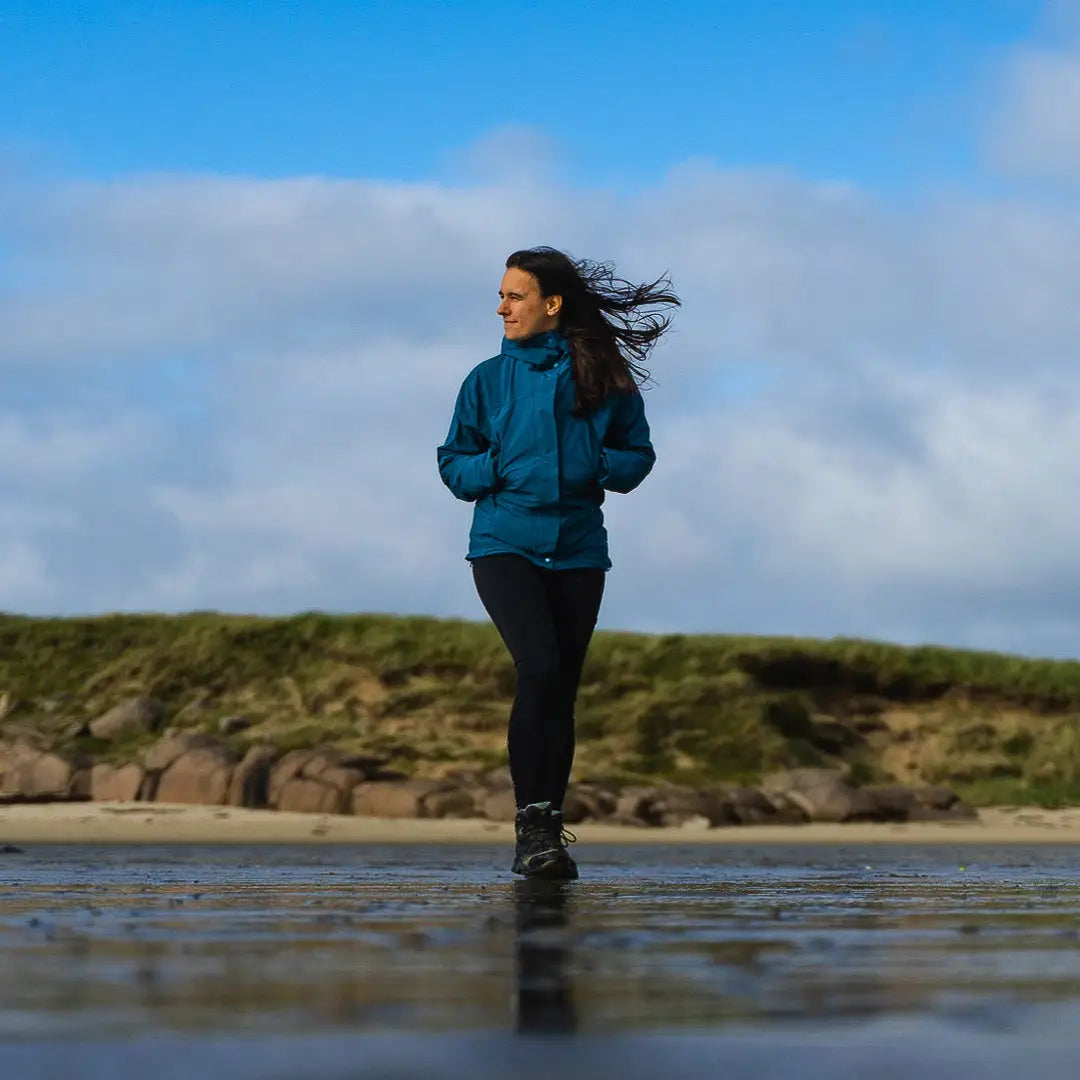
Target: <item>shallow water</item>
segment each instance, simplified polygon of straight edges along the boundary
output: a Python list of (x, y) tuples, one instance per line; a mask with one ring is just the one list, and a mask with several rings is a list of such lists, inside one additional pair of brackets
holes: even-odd
[(648, 1076), (863, 1077), (924, 1077), (1075, 1076), (1080, 1045), (1080, 847), (903, 847), (577, 847), (583, 880), (566, 885), (520, 882), (507, 872), (507, 852), (498, 847), (340, 846), (40, 846), (0, 858), (0, 1076), (109, 1078), (145, 1069), (156, 1077), (244, 1078)]

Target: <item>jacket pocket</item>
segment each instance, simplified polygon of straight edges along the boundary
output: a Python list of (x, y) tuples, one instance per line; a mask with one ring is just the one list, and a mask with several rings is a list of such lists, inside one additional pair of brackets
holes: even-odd
[(605, 432), (601, 430), (602, 425), (606, 431), (606, 414), (602, 414), (598, 411), (588, 417), (588, 426), (590, 437), (591, 458), (593, 466), (593, 477), (598, 483), (603, 467), (602, 455), (604, 448), (603, 440)]
[(497, 490), (506, 489), (518, 491), (528, 487), (531, 475), (537, 467), (537, 459), (542, 449), (538, 444), (538, 429), (532, 410), (533, 402), (529, 399), (514, 399), (501, 407), (493, 415), (491, 425), (493, 444), (497, 447), (496, 468), (498, 479)]
[(491, 516), (491, 527), (493, 535), (499, 540), (513, 547), (528, 551), (535, 546), (535, 531), (533, 517), (527, 509), (508, 498), (492, 495), (490, 501), (492, 505)]

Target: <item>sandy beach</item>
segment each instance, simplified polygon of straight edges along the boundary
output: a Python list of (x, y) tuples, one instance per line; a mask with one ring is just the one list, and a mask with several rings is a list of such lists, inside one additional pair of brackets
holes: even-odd
[[(340, 815), (316, 815), (226, 807), (149, 803), (74, 803), (17, 804), (0, 807), (0, 844), (40, 843), (511, 843), (512, 825), (480, 820), (389, 819)], [(976, 821), (877, 824), (871, 823), (747, 826), (712, 828), (694, 822), (678, 828), (636, 828), (585, 822), (572, 828), (582, 843), (691, 843), (716, 844), (871, 843), (1080, 843), (1080, 807), (1054, 810), (1025, 807), (983, 809)]]

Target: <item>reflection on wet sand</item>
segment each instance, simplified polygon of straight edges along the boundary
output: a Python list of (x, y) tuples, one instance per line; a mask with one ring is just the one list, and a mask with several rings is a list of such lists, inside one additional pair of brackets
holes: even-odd
[(524, 1034), (572, 1034), (577, 1028), (570, 969), (571, 939), (567, 917), (570, 886), (564, 882), (533, 880), (514, 882), (516, 985), (517, 1032)]
[(1080, 1007), (1080, 849), (1070, 848), (1023, 853), (846, 849), (694, 852), (632, 849), (592, 854), (587, 878), (568, 884), (511, 880), (489, 849), (343, 848), (38, 849), (0, 867), (0, 1040), (62, 1033), (69, 1038), (184, 1032), (186, 1037), (245, 1034), (516, 1031), (521, 1034), (737, 1033), (762, 1024), (863, 1023), (875, 1018), (922, 1017), (995, 1025), (1013, 1023), (1040, 1002)]

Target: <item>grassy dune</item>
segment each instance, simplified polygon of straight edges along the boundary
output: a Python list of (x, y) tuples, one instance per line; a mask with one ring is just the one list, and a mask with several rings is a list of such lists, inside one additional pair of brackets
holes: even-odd
[[(598, 632), (585, 668), (578, 709), (579, 748), (574, 776), (620, 780), (753, 781), (766, 771), (791, 765), (846, 764), (859, 781), (946, 782), (974, 803), (1031, 802), (1049, 805), (1080, 802), (1080, 663), (930, 647), (908, 648), (866, 641)], [(165, 723), (217, 732), (220, 718), (240, 714), (252, 725), (230, 739), (239, 747), (266, 738), (287, 749), (326, 741), (382, 754), (403, 771), (435, 777), (453, 769), (501, 766), (514, 673), (499, 638), (488, 624), (420, 617), (305, 614), (279, 619), (192, 612), (183, 616), (121, 615), (59, 620), (0, 615), (0, 692), (8, 695), (9, 711), (0, 726), (8, 735), (33, 729), (59, 748), (88, 751), (101, 758), (128, 759), (150, 735), (114, 745), (76, 734), (78, 726), (128, 696), (150, 695), (165, 704)]]

